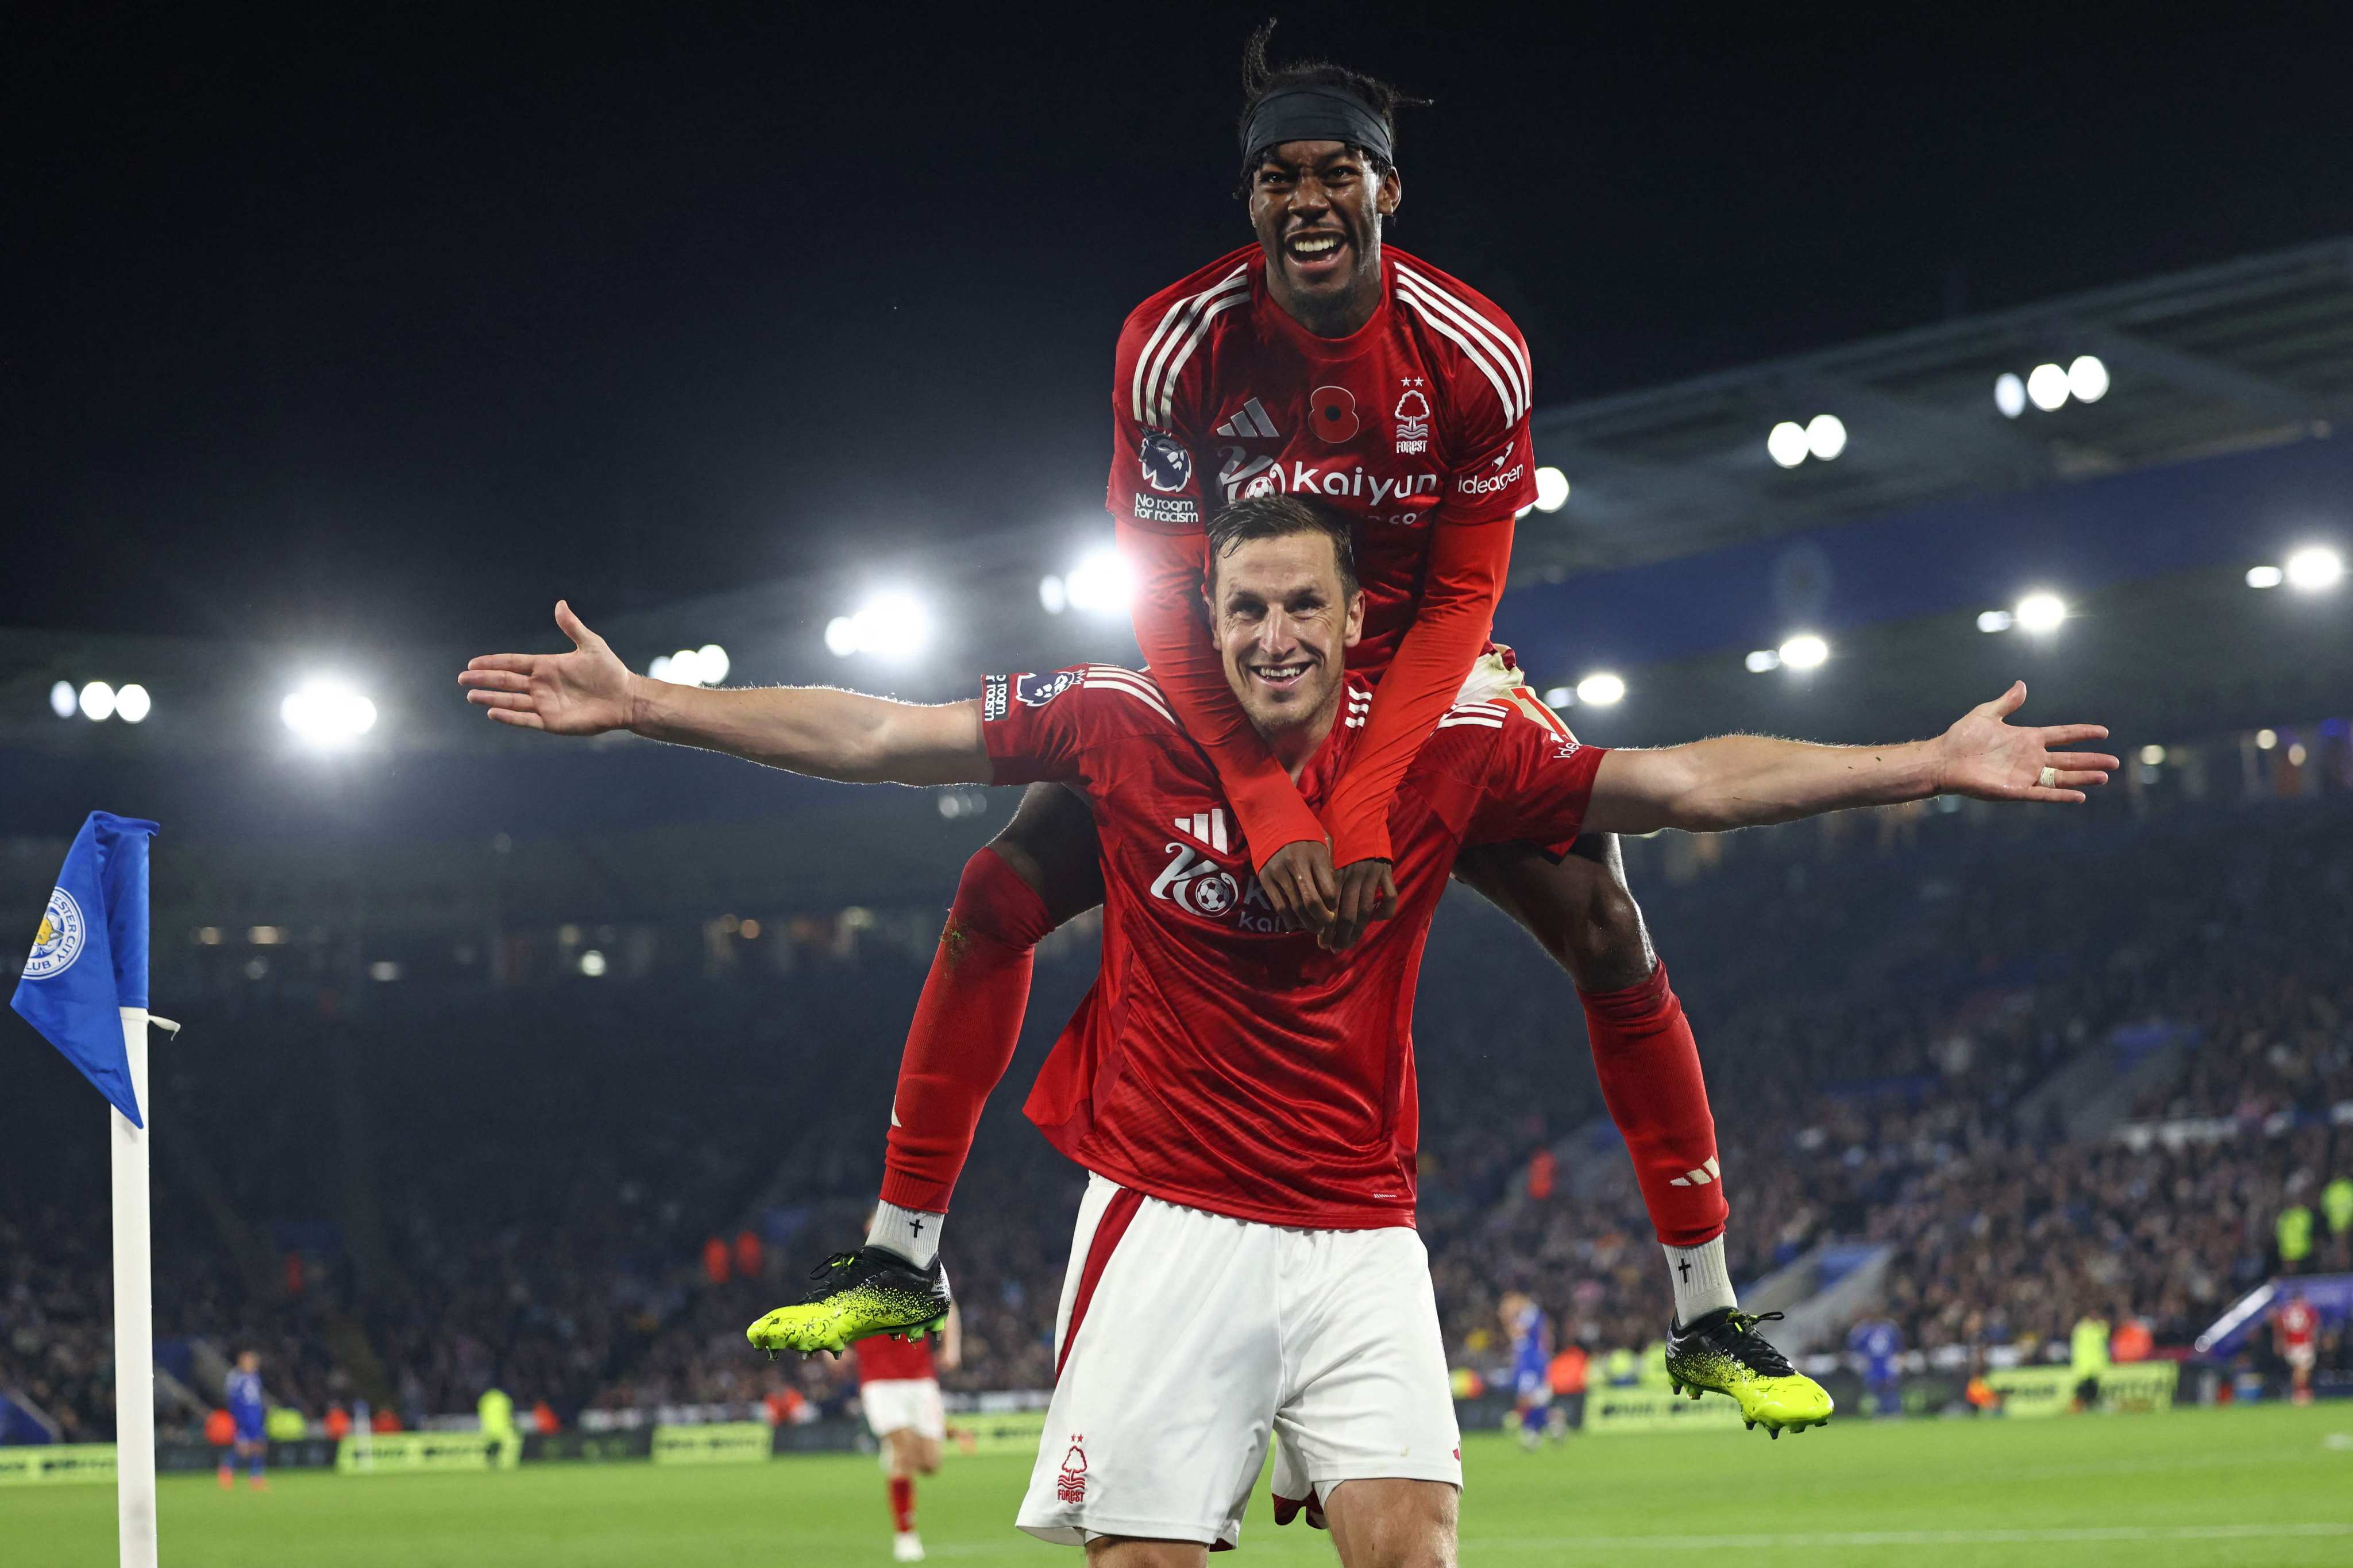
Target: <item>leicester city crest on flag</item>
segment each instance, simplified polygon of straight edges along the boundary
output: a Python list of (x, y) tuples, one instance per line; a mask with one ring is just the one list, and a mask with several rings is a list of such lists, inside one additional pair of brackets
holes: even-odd
[(79, 906), (63, 887), (54, 889), (37, 931), (31, 951), (23, 973), (26, 978), (37, 980), (55, 976), (69, 968), (81, 953), (86, 942), (86, 926)]
[(149, 956), (149, 846), (156, 824), (96, 811), (90, 814), (71, 845), (40, 919), (11, 1006), (65, 1055), (134, 1127), (143, 1125), (124, 1044), (124, 1011), (147, 1006)]

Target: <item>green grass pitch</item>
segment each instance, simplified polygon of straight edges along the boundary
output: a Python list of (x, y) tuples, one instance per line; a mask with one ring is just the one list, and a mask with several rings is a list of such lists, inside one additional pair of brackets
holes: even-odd
[[(2298, 1410), (2274, 1406), (2019, 1422), (1841, 1422), (1774, 1444), (1757, 1434), (1695, 1433), (1579, 1439), (1530, 1455), (1491, 1435), (1468, 1442), (1461, 1556), (1467, 1565), (1710, 1561), (1820, 1563), (2285, 1565), (2353, 1563), (2353, 1405)], [(220, 1493), (210, 1476), (168, 1478), (163, 1485), (161, 1560), (169, 1568), (239, 1568), (301, 1561), (353, 1568), (765, 1568), (890, 1563), (883, 1482), (871, 1458), (830, 1456), (714, 1468), (554, 1464), (487, 1475), (347, 1477), (281, 1472), (269, 1494)], [(1080, 1553), (1031, 1542), (1009, 1525), (1029, 1461), (996, 1457), (954, 1459), (919, 1491), (920, 1521), (933, 1561), (964, 1567), (1082, 1565)], [(101, 1568), (115, 1562), (112, 1489), (80, 1485), (0, 1489), (0, 1557), (14, 1568)], [(1331, 1563), (1328, 1538), (1270, 1524), (1262, 1482), (1235, 1563)]]

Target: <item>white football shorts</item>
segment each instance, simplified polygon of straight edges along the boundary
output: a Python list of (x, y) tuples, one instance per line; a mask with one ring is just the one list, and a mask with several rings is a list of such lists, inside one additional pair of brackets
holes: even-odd
[(1249, 1495), (1277, 1436), (1276, 1493), (1297, 1498), (1355, 1479), (1410, 1479), (1461, 1485), (1460, 1440), (1425, 1247), (1409, 1226), (1356, 1231), (1297, 1229), (1243, 1221), (1144, 1196), (1093, 1175), (1082, 1202), (1057, 1320), (1058, 1379), (1018, 1527), (1045, 1541), (1072, 1545), (1103, 1535), (1236, 1545)]
[(940, 1384), (934, 1379), (875, 1380), (862, 1384), (858, 1394), (868, 1429), (879, 1439), (894, 1431), (910, 1430), (935, 1441), (944, 1440), (946, 1433)]

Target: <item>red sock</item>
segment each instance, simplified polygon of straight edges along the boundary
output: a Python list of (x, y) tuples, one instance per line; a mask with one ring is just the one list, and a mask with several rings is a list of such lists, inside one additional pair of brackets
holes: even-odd
[(1040, 896), (992, 849), (984, 848), (968, 860), (918, 1005), (902, 1058), (881, 1198), (903, 1208), (944, 1214), (971, 1145), (983, 1103), (1008, 1067), (1018, 1041), (1030, 984), (1033, 948), (1053, 927)]
[(1645, 982), (1620, 991), (1581, 994), (1599, 1080), (1609, 1112), (1627, 1143), (1641, 1192), (1660, 1240), (1670, 1247), (1698, 1247), (1722, 1234), (1727, 1218), (1713, 1121), (1695, 1041), (1662, 961)]
[(905, 1533), (915, 1530), (914, 1502), (914, 1482), (912, 1477), (891, 1477), (889, 1480), (890, 1501), (895, 1531)]

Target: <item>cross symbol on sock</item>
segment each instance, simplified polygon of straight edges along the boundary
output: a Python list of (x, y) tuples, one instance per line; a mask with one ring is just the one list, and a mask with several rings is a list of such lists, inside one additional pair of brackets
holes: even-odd
[(911, 1234), (919, 1240), (921, 1232), (923, 1227), (924, 1221), (919, 1217), (912, 1222), (911, 1228)]
[(1691, 1267), (1688, 1258), (1679, 1259), (1676, 1267), (1679, 1277), (1683, 1282), (1687, 1282), (1691, 1270)]

